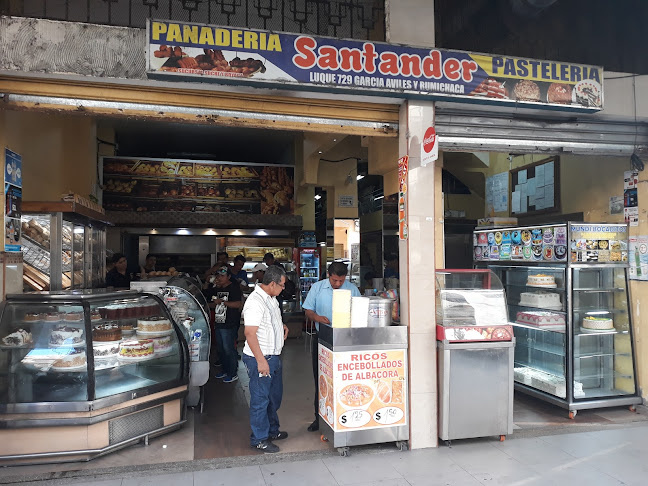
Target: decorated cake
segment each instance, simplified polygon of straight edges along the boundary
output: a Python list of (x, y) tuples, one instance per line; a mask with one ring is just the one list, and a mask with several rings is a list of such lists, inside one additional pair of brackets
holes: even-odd
[(83, 332), (83, 328), (67, 325), (58, 325), (54, 327), (50, 336), (50, 344), (54, 346), (74, 345), (84, 343)]
[(550, 292), (524, 292), (520, 294), (520, 299), (519, 306), (527, 306), (541, 308), (562, 309), (562, 306), (559, 294)]
[(560, 314), (548, 312), (541, 312), (525, 311), (516, 313), (516, 322), (543, 328), (564, 329), (566, 324), (565, 317)]
[(93, 341), (101, 342), (112, 341), (117, 341), (121, 340), (122, 336), (122, 332), (120, 326), (115, 322), (106, 322), (108, 323), (98, 324), (94, 325), (92, 332)]
[(76, 348), (70, 348), (69, 353), (56, 360), (52, 365), (53, 368), (61, 368), (61, 369), (78, 367), (86, 365), (87, 360), (85, 350)]
[(172, 341), (170, 336), (164, 336), (162, 337), (152, 338), (154, 349), (154, 351), (157, 355), (158, 353), (162, 354), (167, 352), (171, 350), (172, 346)]
[(31, 333), (23, 329), (19, 329), (9, 334), (2, 339), (2, 343), (7, 346), (21, 346), (31, 344), (33, 341)]
[(540, 287), (555, 288), (556, 284), (554, 276), (550, 275), (542, 274), (536, 274), (534, 275), (529, 275), (527, 279), (527, 285), (529, 286)]
[(137, 328), (138, 332), (150, 333), (155, 332), (160, 332), (167, 331), (172, 329), (169, 319), (162, 317), (156, 316), (158, 317), (150, 317), (146, 319), (139, 319), (137, 322)]
[(80, 312), (68, 312), (63, 315), (64, 320), (67, 322), (78, 322), (82, 321), (84, 315)]
[(572, 103), (572, 86), (562, 83), (552, 83), (549, 87), (547, 93), (547, 100), (549, 103), (570, 104)]
[(92, 322), (96, 322), (102, 320), (102, 316), (99, 310), (92, 310), (90, 316)]
[(114, 356), (118, 354), (120, 349), (119, 343), (114, 343), (106, 344), (101, 343), (93, 345), (93, 353), (95, 358), (101, 359)]
[(141, 340), (124, 341), (120, 343), (120, 347), (119, 354), (120, 358), (135, 359), (145, 359), (154, 355), (154, 348), (153, 341), (149, 339)]
[(44, 315), (44, 320), (48, 322), (60, 322), (61, 320), (61, 313), (57, 312), (51, 312)]
[(582, 322), (582, 326), (584, 329), (595, 330), (609, 330), (614, 329), (613, 319), (609, 318), (601, 318), (589, 316), (584, 318)]

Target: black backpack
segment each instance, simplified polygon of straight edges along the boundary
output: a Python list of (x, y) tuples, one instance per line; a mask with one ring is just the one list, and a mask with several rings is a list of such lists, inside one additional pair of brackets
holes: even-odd
[(285, 282), (285, 286), (280, 295), (281, 300), (288, 300), (292, 299), (295, 295), (296, 287), (295, 283), (291, 280), (286, 278)]

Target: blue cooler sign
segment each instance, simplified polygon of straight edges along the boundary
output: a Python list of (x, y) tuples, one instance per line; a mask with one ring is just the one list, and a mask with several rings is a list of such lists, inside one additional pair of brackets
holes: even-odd
[(147, 24), (148, 51), (147, 56), (147, 72), (150, 77), (184, 77), (208, 79), (231, 84), (263, 84), (277, 87), (289, 85), (307, 90), (321, 90), (331, 92), (359, 92), (387, 96), (421, 97), (433, 99), (462, 98), (473, 102), (537, 106), (550, 106), (555, 109), (597, 111), (603, 108), (602, 67), (449, 50), (420, 48), (367, 41), (359, 41), (229, 27), (221, 27), (192, 23), (149, 20)]
[(22, 157), (7, 148), (5, 150), (5, 165), (4, 170), (5, 192), (5, 251), (21, 251), (21, 212), (22, 190)]

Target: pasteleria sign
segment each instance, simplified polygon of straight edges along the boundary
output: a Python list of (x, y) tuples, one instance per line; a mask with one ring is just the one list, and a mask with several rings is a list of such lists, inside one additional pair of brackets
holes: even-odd
[(148, 51), (147, 56), (147, 73), (153, 77), (189, 77), (235, 84), (289, 85), (307, 90), (360, 92), (385, 96), (422, 97), (433, 99), (460, 98), (471, 102), (520, 104), (557, 109), (584, 111), (597, 111), (603, 108), (602, 67), (483, 54), (433, 48), (429, 49), (375, 42), (340, 39), (230, 27), (221, 27), (192, 23), (149, 20), (147, 24)]

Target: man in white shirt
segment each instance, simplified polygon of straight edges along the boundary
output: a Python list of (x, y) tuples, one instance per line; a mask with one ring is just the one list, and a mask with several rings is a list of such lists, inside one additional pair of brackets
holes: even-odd
[(281, 404), (283, 391), (281, 353), (284, 342), (288, 334), (288, 327), (283, 323), (276, 296), (280, 294), (285, 286), (286, 275), (284, 270), (276, 265), (267, 269), (263, 277), (262, 283), (258, 284), (247, 299), (243, 308), (246, 341), (243, 353), (243, 360), (249, 376), (251, 440), (251, 447), (267, 453), (279, 452), (279, 448), (272, 441), (284, 439), (288, 436), (287, 432), (279, 431), (279, 420), (277, 412)]

